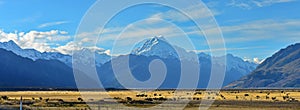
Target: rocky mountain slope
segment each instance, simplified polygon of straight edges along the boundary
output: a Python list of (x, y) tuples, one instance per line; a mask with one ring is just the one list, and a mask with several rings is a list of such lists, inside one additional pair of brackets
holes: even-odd
[(300, 43), (296, 43), (298, 44), (291, 45), (284, 49), (282, 49), (273, 55), (269, 58), (268, 58), (261, 64), (250, 74), (237, 81), (234, 82), (225, 87), (230, 88), (257, 88), (261, 87), (272, 88), (278, 88), (287, 87), (296, 88), (300, 87)]

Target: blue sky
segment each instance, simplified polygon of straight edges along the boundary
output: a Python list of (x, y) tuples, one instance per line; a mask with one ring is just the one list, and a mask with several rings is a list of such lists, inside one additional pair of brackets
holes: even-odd
[[(212, 12), (223, 33), (227, 50), (227, 52), (246, 59), (253, 60), (262, 60), (271, 55), (280, 49), (289, 45), (300, 41), (300, 1), (296, 0), (206, 0), (202, 0)], [(82, 18), (96, 0), (33, 0), (20, 1), (18, 0), (0, 0), (0, 42), (4, 42), (9, 40), (13, 40), (19, 44), (23, 48), (33, 48), (42, 51), (58, 51), (67, 54), (72, 50), (79, 49), (74, 46), (73, 39), (77, 28)], [(107, 53), (111, 50), (114, 43), (113, 40), (119, 33), (123, 31), (118, 45), (125, 48), (122, 50), (116, 50), (116, 54), (126, 53), (126, 49), (133, 49), (129, 45), (139, 41), (146, 36), (151, 37), (155, 35), (163, 35), (167, 37), (174, 43), (189, 50), (193, 50), (199, 52), (209, 52), (205, 37), (201, 34), (192, 32), (195, 30), (195, 24), (189, 20), (176, 14), (177, 12), (171, 8), (155, 5), (139, 5), (122, 11), (118, 14), (108, 23), (102, 40), (98, 42), (97, 47), (90, 47)], [(95, 29), (85, 33), (78, 33), (86, 39), (81, 39), (88, 41), (94, 39), (87, 39), (91, 36), (97, 36), (99, 30)], [(195, 48), (191, 48), (180, 36), (185, 34), (180, 31), (187, 32), (189, 37), (194, 44)], [(157, 18), (169, 20), (171, 23), (148, 19), (151, 18)], [(186, 9), (192, 12), (200, 10), (192, 6)], [(192, 16), (197, 18), (205, 15), (203, 12)], [(97, 15), (106, 14), (107, 10), (101, 10)], [(215, 30), (209, 29), (210, 34), (214, 34)], [(216, 39), (213, 45), (218, 45), (218, 39)], [(224, 50), (222, 48), (211, 51)], [(171, 24), (172, 23), (176, 24), (176, 26)], [(137, 39), (139, 35), (141, 38)], [(144, 19), (144, 21), (139, 20)]]

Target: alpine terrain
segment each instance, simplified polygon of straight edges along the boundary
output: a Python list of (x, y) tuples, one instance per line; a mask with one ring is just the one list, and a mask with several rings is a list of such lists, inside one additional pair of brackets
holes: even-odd
[(268, 58), (261, 64), (250, 74), (237, 81), (234, 82), (228, 85), (227, 88), (257, 88), (261, 87), (274, 88), (280, 88), (284, 87), (295, 88), (299, 88), (300, 86), (300, 43), (296, 43), (298, 44), (291, 45), (284, 49), (282, 49), (273, 55), (269, 58)]

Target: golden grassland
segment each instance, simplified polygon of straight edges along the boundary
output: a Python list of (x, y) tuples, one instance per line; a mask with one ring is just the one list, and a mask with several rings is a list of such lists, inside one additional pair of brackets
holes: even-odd
[[(155, 106), (159, 104), (162, 105), (160, 109), (177, 108), (175, 107), (183, 105), (188, 101), (188, 105), (184, 108), (188, 110), (198, 109), (201, 102), (204, 101), (210, 101), (215, 100), (209, 109), (222, 110), (230, 110), (245, 109), (251, 110), (255, 109), (278, 110), (286, 109), (295, 110), (300, 110), (300, 90), (228, 90), (216, 91), (212, 90), (208, 91), (199, 90), (195, 91), (185, 90), (176, 91), (172, 90), (160, 90), (156, 91), (140, 90), (121, 90), (119, 91), (86, 91), (82, 92), (72, 91), (28, 91), (6, 92), (0, 92), (0, 109), (9, 108), (17, 108), (19, 104), (20, 98), (22, 95), (24, 108), (31, 109), (96, 109), (100, 107), (109, 109), (118, 106), (114, 102), (118, 102), (119, 104), (130, 107), (143, 107), (147, 108)], [(204, 107), (207, 105), (203, 105)]]

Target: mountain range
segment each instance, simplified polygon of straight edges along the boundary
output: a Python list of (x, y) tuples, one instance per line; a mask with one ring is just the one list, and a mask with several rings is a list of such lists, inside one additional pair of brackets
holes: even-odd
[(0, 61), (1, 59), (0, 66), (1, 66), (0, 71), (1, 76), (0, 79), (1, 80), (0, 85), (1, 88), (19, 88), (17, 87), (24, 88), (29, 87), (50, 88), (75, 88), (76, 86), (73, 74), (71, 68), (65, 64), (57, 60), (44, 60), (38, 59), (34, 61), (32, 59), (21, 57), (13, 52), (2, 49), (0, 49)]
[[(135, 78), (142, 81), (146, 81), (151, 75), (148, 69), (148, 65), (155, 59), (159, 59), (165, 63), (167, 70), (167, 75), (165, 80), (159, 88), (176, 88), (180, 80), (181, 74), (181, 63), (184, 62), (189, 65), (198, 66), (200, 69), (199, 74), (200, 72), (199, 80), (197, 88), (206, 88), (208, 84), (210, 78), (211, 70), (211, 66), (214, 65), (219, 66), (217, 65), (222, 64), (221, 59), (227, 58), (227, 63), (224, 82), (223, 85), (224, 86), (246, 75), (255, 69), (257, 65), (253, 63), (245, 61), (243, 59), (236, 57), (231, 54), (224, 56), (218, 57), (214, 57), (217, 62), (212, 63), (211, 60), (212, 56), (202, 53), (197, 54), (192, 52), (188, 52), (184, 49), (170, 44), (162, 37), (154, 37), (143, 42), (143, 45), (141, 45), (132, 51), (131, 54), (117, 57), (106, 63), (98, 69), (99, 76), (103, 84), (108, 88), (114, 87), (121, 88), (123, 87), (119, 83), (114, 75), (115, 69), (119, 69), (116, 71), (127, 71), (126, 65), (128, 65), (131, 72)], [(130, 86), (133, 88), (146, 88), (141, 85), (135, 85), (134, 83)], [(115, 73), (125, 79), (129, 76), (121, 75), (125, 73)], [(113, 68), (112, 66), (113, 62), (121, 62)], [(195, 60), (199, 60), (199, 65), (197, 64)], [(129, 58), (128, 64), (124, 61), (128, 60)], [(187, 72), (182, 74), (188, 74)]]
[(279, 88), (283, 87), (290, 88), (299, 88), (300, 86), (300, 43), (296, 43), (298, 44), (291, 45), (286, 48), (282, 49), (270, 57), (268, 58), (261, 64), (250, 74), (237, 81), (234, 82), (225, 87), (228, 88)]
[[(0, 48), (5, 49), (5, 50), (13, 52), (13, 53), (22, 57), (31, 59), (31, 60), (35, 61), (40, 59), (41, 60), (58, 60), (62, 62), (71, 67), (72, 65), (72, 57), (73, 56), (69, 55), (62, 54), (58, 52), (40, 52), (36, 50), (32, 49), (23, 49), (18, 46), (15, 42), (11, 41), (7, 42), (0, 43)], [(97, 54), (95, 55), (96, 60), (96, 64), (99, 66), (100, 66), (109, 60), (110, 60), (110, 56), (109, 56), (106, 54)], [(83, 49), (87, 51), (93, 51), (86, 48)]]
[[(211, 65), (215, 65), (210, 61), (213, 56), (216, 60), (227, 58), (225, 79), (223, 85), (224, 86), (232, 82), (237, 80), (251, 72), (258, 66), (254, 63), (249, 62), (230, 54), (223, 56), (217, 57), (202, 53), (197, 54), (192, 52), (187, 52), (185, 49), (169, 44), (167, 40), (162, 37), (154, 37), (141, 42), (140, 46), (136, 47), (130, 54), (118, 56), (110, 60), (111, 57), (105, 54), (96, 54), (97, 71), (102, 82), (106, 88), (122, 88), (122, 86), (116, 79), (112, 65), (111, 67), (112, 61), (119, 62), (120, 67), (120, 71), (123, 71), (124, 67), (122, 67), (125, 59), (129, 57), (129, 68), (135, 78), (142, 81), (148, 80), (151, 75), (147, 66), (155, 59), (159, 59), (165, 63), (167, 70), (167, 74), (165, 80), (159, 88), (176, 88), (179, 82), (181, 71), (181, 62), (188, 62), (189, 65), (194, 66), (199, 66), (200, 70), (200, 74), (198, 88), (206, 88), (210, 77)], [(12, 41), (0, 43), (1, 55), (0, 59), (1, 61), (0, 66), (2, 67), (0, 72), (1, 76), (1, 82), (0, 87), (75, 87), (75, 83), (72, 68), (72, 56), (54, 52), (46, 52), (42, 53), (33, 49), (22, 49)], [(143, 86), (131, 84), (133, 88)], [(201, 65), (196, 65), (197, 60)], [(83, 51), (90, 51), (86, 49)], [(84, 73), (88, 76), (88, 73)], [(182, 74), (188, 74), (187, 72)]]

